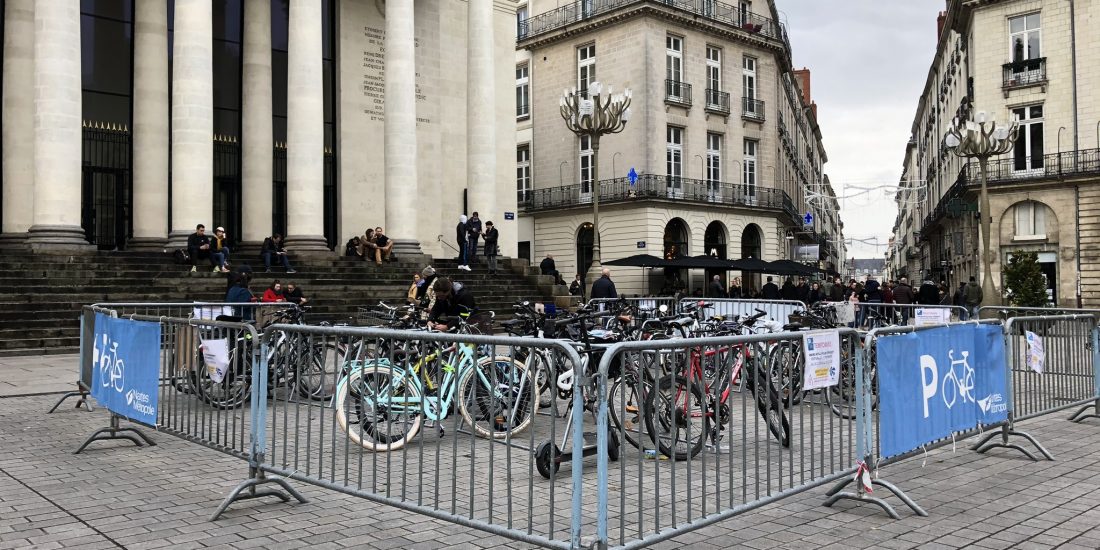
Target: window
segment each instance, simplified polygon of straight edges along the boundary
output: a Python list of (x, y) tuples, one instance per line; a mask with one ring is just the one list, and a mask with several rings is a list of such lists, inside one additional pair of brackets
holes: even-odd
[(738, 14), (739, 18), (739, 24), (742, 26), (750, 21), (750, 15), (752, 12), (752, 8), (751, 1), (745, 0), (739, 1), (739, 10)]
[(1046, 207), (1041, 203), (1031, 201), (1020, 203), (1015, 206), (1015, 234), (1016, 238), (1022, 238), (1041, 239), (1046, 237), (1045, 232), (1045, 213)]
[(713, 193), (719, 189), (721, 178), (721, 146), (722, 138), (721, 134), (713, 133), (707, 133), (706, 177), (708, 190)]
[(757, 182), (757, 156), (758, 142), (755, 140), (745, 139), (743, 147), (743, 184), (745, 188), (745, 194), (750, 198), (755, 198), (755, 189)]
[(578, 168), (579, 167), (580, 192), (582, 196), (590, 198), (593, 184), (593, 152), (591, 146), (591, 138), (588, 136), (580, 136)]
[(720, 105), (720, 99), (718, 96), (721, 89), (721, 49), (708, 45), (706, 49), (706, 61), (707, 105)]
[(682, 38), (670, 35), (666, 36), (666, 78), (671, 81), (680, 82), (682, 78)]
[(526, 36), (527, 32), (528, 6), (524, 5), (517, 8), (516, 14), (517, 20), (517, 38), (523, 38)]
[(578, 48), (578, 90), (581, 96), (587, 98), (589, 84), (596, 81), (596, 52), (594, 43), (589, 45)]
[(683, 128), (672, 126), (667, 126), (666, 161), (666, 167), (667, 185), (670, 194), (677, 194), (682, 191), (682, 182), (683, 134)]
[(745, 56), (743, 59), (743, 96), (749, 100), (756, 100), (756, 58)]
[(517, 201), (522, 204), (530, 199), (531, 191), (530, 145), (522, 145), (517, 148), (517, 168), (516, 173)]
[(1040, 13), (1033, 14), (1025, 15), (1009, 18), (1010, 36), (1010, 59), (1014, 62), (1020, 62), (1041, 57), (1040, 38)]
[(1018, 136), (1014, 148), (1014, 170), (1018, 171), (1031, 170), (1038, 170), (1043, 168), (1043, 105), (1035, 105), (1013, 109), (1013, 116), (1019, 124)]
[(527, 65), (522, 65), (517, 67), (516, 72), (516, 111), (518, 119), (527, 118), (530, 116), (529, 107), (529, 102), (530, 98), (528, 73), (529, 69)]

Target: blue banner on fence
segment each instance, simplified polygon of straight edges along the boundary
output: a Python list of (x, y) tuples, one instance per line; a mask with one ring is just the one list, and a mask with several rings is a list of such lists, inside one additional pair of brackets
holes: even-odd
[(880, 402), (880, 437), (882, 458), (886, 458), (919, 448), (923, 445), (950, 436), (953, 432), (969, 430), (980, 424), (989, 424), (1004, 421), (1007, 417), (1007, 392), (1004, 342), (1001, 326), (967, 324), (932, 329), (901, 335), (880, 337), (876, 343)]
[(159, 324), (114, 318), (103, 314), (96, 314), (92, 356), (93, 366), (91, 394), (105, 407), (115, 413), (133, 420), (156, 426), (159, 376), (159, 356), (161, 333)]

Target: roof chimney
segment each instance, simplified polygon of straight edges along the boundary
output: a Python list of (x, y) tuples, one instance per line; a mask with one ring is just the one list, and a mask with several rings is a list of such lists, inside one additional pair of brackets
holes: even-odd
[(937, 39), (942, 35), (946, 20), (947, 12), (939, 12), (937, 19)]
[(804, 68), (792, 71), (794, 76), (798, 81), (800, 90), (802, 94), (803, 104), (807, 106), (811, 104), (811, 73), (809, 69), (805, 67)]

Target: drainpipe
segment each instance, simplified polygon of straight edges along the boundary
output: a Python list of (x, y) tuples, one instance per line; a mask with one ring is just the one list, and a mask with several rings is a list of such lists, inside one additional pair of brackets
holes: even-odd
[[(1075, 168), (1079, 147), (1077, 92), (1077, 84), (1075, 26), (1075, 17), (1074, 0), (1069, 0), (1069, 8), (1071, 39), (1071, 79), (1072, 101), (1074, 148)], [(1075, 255), (1076, 267), (1076, 308), (1082, 308), (1081, 270), (1080, 217), (1080, 197), (1079, 193), (1080, 183), (1075, 185), (1075, 219), (1076, 251)]]

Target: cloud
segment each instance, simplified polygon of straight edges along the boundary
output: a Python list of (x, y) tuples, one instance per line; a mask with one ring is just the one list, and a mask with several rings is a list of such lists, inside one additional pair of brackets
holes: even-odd
[[(824, 168), (839, 196), (859, 194), (842, 202), (841, 213), (846, 237), (877, 237), (884, 246), (891, 232), (897, 211), (891, 193), (862, 191), (852, 188), (897, 184), (913, 118), (936, 47), (936, 16), (944, 7), (944, 2), (937, 0), (777, 0), (781, 21), (786, 23), (792, 46), (795, 68), (808, 67), (812, 73), (811, 93), (817, 105), (825, 149), (829, 160)], [(886, 248), (852, 243), (849, 247), (849, 257), (881, 257)]]

